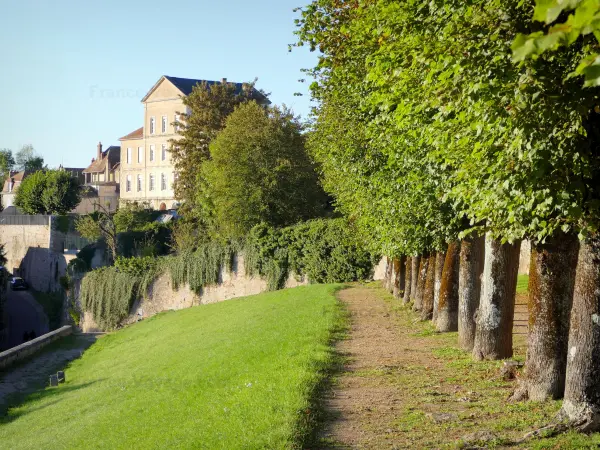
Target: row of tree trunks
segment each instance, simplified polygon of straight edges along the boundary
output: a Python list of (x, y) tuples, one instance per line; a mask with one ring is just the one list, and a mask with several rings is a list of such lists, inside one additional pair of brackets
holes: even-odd
[(462, 241), (459, 260), (459, 279), (458, 336), (460, 348), (466, 351), (471, 352), (474, 346), (476, 326), (475, 319), (475, 314), (479, 306), (481, 291), (481, 278), (483, 273), (484, 261), (485, 239), (479, 236), (471, 236)]
[(411, 296), (412, 274), (412, 265), (413, 257), (407, 257), (405, 263), (405, 287), (403, 299), (404, 304), (410, 303)]
[(436, 253), (431, 253), (428, 258), (426, 274), (422, 300), (421, 319), (424, 321), (432, 319), (434, 303), (435, 281), (435, 275)]
[(476, 320), (476, 327), (473, 356), (477, 360), (488, 359), (492, 360), (510, 358), (513, 354), (513, 326), (514, 310), (520, 248), (520, 242), (513, 244), (507, 243), (503, 244), (486, 234), (485, 249), (485, 258), (481, 298)]
[(558, 233), (544, 243), (532, 244), (530, 267), (528, 311), (529, 311), (528, 346), (525, 367), (525, 376), (513, 395), (512, 400), (529, 399), (539, 401), (562, 398), (564, 393), (570, 318), (574, 289), (579, 243), (575, 236)]
[(421, 311), (423, 303), (423, 297), (429, 263), (429, 255), (422, 255), (420, 259), (418, 274), (417, 286), (414, 300), (413, 311)]
[(458, 331), (458, 294), (460, 242), (453, 242), (448, 245), (442, 273), (442, 278), (440, 290), (440, 295), (436, 320), (436, 327), (438, 331), (443, 332)]
[(435, 325), (437, 318), (437, 316), (442, 277), (443, 266), (444, 266), (446, 251), (440, 251), (436, 253), (435, 267), (434, 290), (434, 302), (432, 319)]

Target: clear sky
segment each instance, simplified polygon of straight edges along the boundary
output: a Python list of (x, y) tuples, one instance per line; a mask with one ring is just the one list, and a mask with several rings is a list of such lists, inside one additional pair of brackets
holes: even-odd
[[(308, 85), (297, 81), (305, 76), (299, 69), (314, 66), (317, 56), (304, 49), (295, 49), (289, 54), (288, 44), (295, 42), (294, 7), (306, 5), (310, 0), (177, 0), (103, 0), (92, 2), (81, 0), (0, 0), (0, 148), (9, 148), (16, 152), (23, 144), (32, 144), (49, 166), (86, 167), (94, 156), (98, 140), (106, 146), (119, 144), (118, 139), (143, 125), (143, 109), (140, 100), (162, 75), (213, 80), (250, 81), (258, 77), (257, 87), (271, 93), (271, 101), (276, 104), (286, 103), (305, 118), (309, 110)], [(302, 97), (293, 96), (295, 92), (305, 93)]]

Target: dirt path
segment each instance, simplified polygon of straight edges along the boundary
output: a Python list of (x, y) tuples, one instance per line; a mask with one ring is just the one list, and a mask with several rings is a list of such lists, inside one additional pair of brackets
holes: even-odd
[(23, 398), (29, 394), (47, 386), (49, 375), (66, 367), (68, 363), (80, 357), (82, 353), (96, 340), (97, 336), (93, 335), (82, 334), (69, 336), (54, 343), (40, 353), (32, 356), (22, 363), (0, 372), (0, 415), (4, 414), (7, 407), (19, 402)]
[[(317, 448), (340, 449), (369, 449), (444, 448), (455, 445), (467, 434), (484, 430), (503, 431), (504, 424), (494, 422), (506, 408), (505, 398), (514, 384), (497, 378), (500, 362), (474, 363), (468, 355), (455, 348), (456, 333), (435, 334), (430, 324), (421, 323), (415, 314), (402, 308), (400, 304), (376, 285), (353, 287), (339, 292), (339, 297), (347, 306), (351, 319), (349, 337), (336, 345), (337, 351), (346, 361), (343, 372), (334, 380), (334, 387), (324, 400), (326, 418)], [(537, 416), (523, 419), (520, 425), (525, 429), (536, 420), (544, 421), (546, 417), (543, 410)], [(507, 422), (506, 429), (518, 435), (519, 427)], [(524, 354), (523, 341), (517, 343), (517, 353)], [(505, 416), (512, 421), (512, 411)], [(490, 396), (482, 401), (484, 393)], [(517, 409), (514, 414), (524, 414)]]

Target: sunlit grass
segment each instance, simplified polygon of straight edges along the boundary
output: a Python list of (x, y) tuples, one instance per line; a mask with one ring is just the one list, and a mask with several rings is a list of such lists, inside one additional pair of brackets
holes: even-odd
[(316, 285), (281, 291), (163, 314), (102, 338), (66, 371), (67, 382), (56, 388), (48, 388), (28, 398), (24, 404), (9, 411), (0, 427), (0, 439), (3, 448), (51, 449), (56, 448), (201, 448), (217, 449), (254, 448), (284, 449), (298, 447), (309, 431), (312, 418), (312, 397), (333, 358), (329, 343), (333, 332), (342, 322), (341, 308), (333, 295), (339, 286)]
[(528, 290), (529, 275), (518, 275), (517, 284), (517, 291), (516, 289), (517, 294), (525, 294), (529, 291)]

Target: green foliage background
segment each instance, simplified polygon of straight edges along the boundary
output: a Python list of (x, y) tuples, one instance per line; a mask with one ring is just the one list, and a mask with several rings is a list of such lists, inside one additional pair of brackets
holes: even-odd
[(239, 105), (227, 119), (225, 127), (210, 144), (211, 159), (202, 164), (203, 177), (206, 181), (201, 199), (202, 209), (210, 218), (210, 229), (214, 234), (231, 238), (239, 238), (247, 234), (254, 225), (264, 222), (277, 227), (287, 226), (323, 215), (326, 197), (319, 183), (315, 166), (306, 153), (302, 126), (289, 110), (262, 106), (253, 101)]
[(236, 254), (244, 257), (246, 275), (266, 277), (270, 291), (283, 288), (291, 273), (299, 277), (306, 276), (310, 283), (348, 282), (370, 278), (377, 258), (369, 252), (355, 239), (351, 226), (343, 219), (318, 219), (285, 228), (273, 228), (263, 224), (254, 227), (244, 240), (232, 241), (209, 241), (198, 244), (195, 249), (172, 256), (156, 257), (117, 258), (114, 266), (93, 270), (83, 277), (80, 292), (80, 303), (83, 310), (91, 312), (97, 324), (104, 329), (115, 329), (128, 315), (135, 300), (146, 295), (149, 286), (160, 274), (167, 273), (171, 278), (173, 287), (177, 289), (187, 283), (192, 291), (201, 294), (204, 287), (218, 283), (221, 269), (225, 267), (231, 271), (236, 268)]
[(22, 209), (26, 214), (42, 214), (65, 215), (78, 205), (81, 199), (80, 187), (79, 182), (68, 173), (60, 170), (54, 170), (42, 171), (40, 170), (30, 175), (24, 179), (20, 185), (15, 198), (15, 205)]

